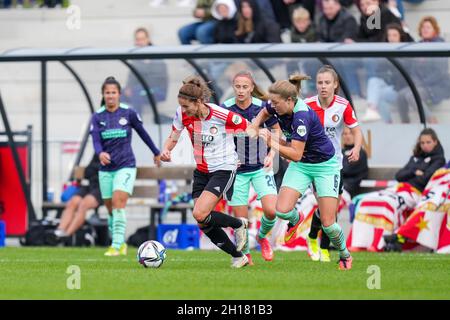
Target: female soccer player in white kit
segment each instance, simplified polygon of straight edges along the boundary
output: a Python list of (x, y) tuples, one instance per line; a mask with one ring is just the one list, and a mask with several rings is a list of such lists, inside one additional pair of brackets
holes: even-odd
[[(237, 171), (238, 156), (235, 150), (234, 135), (239, 133), (244, 134), (249, 122), (239, 115), (211, 103), (206, 103), (209, 99), (211, 93), (205, 82), (197, 77), (188, 77), (180, 89), (178, 95), (179, 106), (173, 121), (172, 131), (165, 143), (161, 156), (161, 161), (171, 161), (171, 152), (176, 145), (182, 130), (186, 128), (189, 133), (194, 150), (194, 156), (197, 166), (194, 172), (192, 195), (195, 202), (193, 214), (198, 223), (200, 228), (219, 248), (232, 256), (232, 267), (239, 268), (248, 265), (248, 258), (241, 252), (247, 242), (248, 222), (246, 218), (237, 218), (213, 210), (222, 196), (227, 200), (231, 199), (233, 192), (233, 185)], [(229, 239), (223, 228), (230, 227), (235, 229), (236, 245)]]

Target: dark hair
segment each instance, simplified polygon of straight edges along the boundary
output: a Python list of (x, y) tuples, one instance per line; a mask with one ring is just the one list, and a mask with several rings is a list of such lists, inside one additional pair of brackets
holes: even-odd
[(235, 79), (239, 77), (245, 77), (251, 80), (253, 84), (254, 88), (251, 94), (252, 96), (264, 101), (270, 100), (266, 92), (257, 85), (251, 72), (252, 71), (247, 70), (243, 70), (241, 71), (240, 71), (235, 75), (233, 79), (233, 84), (235, 80)]
[(183, 84), (179, 91), (178, 96), (180, 98), (186, 99), (191, 101), (195, 101), (199, 99), (203, 102), (207, 102), (210, 100), (212, 93), (205, 81), (201, 78), (197, 76), (190, 76), (183, 81)]
[(335, 69), (330, 65), (323, 65), (317, 72), (316, 78), (318, 74), (325, 73), (327, 72), (331, 74), (336, 82), (337, 82), (337, 86), (335, 90), (334, 91), (335, 94), (339, 94), (338, 93), (340, 89), (340, 85), (339, 76)]
[[(260, 22), (262, 18), (261, 15), (262, 15), (259, 8), (258, 4), (253, 0), (242, 0), (240, 4), (239, 5), (238, 12), (239, 12), (238, 16), (237, 27), (235, 33), (236, 36), (241, 36), (245, 34), (249, 33), (255, 30), (255, 25)], [(248, 20), (243, 17), (242, 10), (243, 3), (246, 3), (251, 7), (252, 11), (252, 19)]]
[(401, 25), (397, 23), (391, 23), (387, 25), (385, 31), (383, 38), (383, 42), (388, 42), (388, 31), (391, 30), (397, 30), (400, 35), (400, 41), (403, 42), (408, 42), (410, 41), (407, 34), (406, 33)]
[(106, 86), (111, 84), (116, 86), (119, 92), (120, 95), (121, 91), (121, 86), (119, 82), (112, 76), (110, 76), (106, 78), (102, 85), (101, 89), (102, 97), (101, 104), (102, 106), (105, 105), (105, 101), (103, 95), (104, 90)]
[(417, 157), (418, 156), (420, 156), (423, 152), (420, 146), (420, 138), (424, 135), (430, 135), (432, 139), (432, 140), (437, 141), (437, 146), (440, 146), (441, 144), (438, 138), (436, 133), (433, 129), (429, 128), (426, 128), (422, 130), (418, 138), (415, 146), (413, 151), (413, 155)]
[(135, 36), (139, 33), (141, 32), (144, 33), (149, 40), (148, 43), (149, 46), (153, 44), (151, 43), (150, 39), (150, 35), (149, 32), (146, 28), (142, 27), (140, 27), (135, 30), (134, 35)]
[(121, 86), (119, 82), (112, 76), (110, 76), (106, 78), (102, 85), (102, 87), (101, 91), (103, 95), (104, 90), (106, 86), (107, 85), (111, 85), (109, 84), (116, 85), (120, 94), (121, 90)]

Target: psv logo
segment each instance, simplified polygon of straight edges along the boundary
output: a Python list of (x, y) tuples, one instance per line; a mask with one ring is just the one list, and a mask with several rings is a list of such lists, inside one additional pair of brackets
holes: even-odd
[(301, 125), (299, 127), (298, 125), (297, 131), (298, 135), (302, 137), (306, 135), (307, 132), (306, 127), (307, 126)]
[(128, 123), (127, 118), (126, 120), (124, 117), (120, 118), (119, 123), (119, 124), (123, 126), (127, 124)]
[(234, 116), (233, 114), (232, 121), (234, 124), (239, 125), (241, 122), (242, 124), (242, 118), (239, 116), (235, 114)]

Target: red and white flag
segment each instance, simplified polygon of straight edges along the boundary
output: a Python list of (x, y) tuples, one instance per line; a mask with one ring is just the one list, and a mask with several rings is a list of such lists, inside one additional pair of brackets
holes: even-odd
[(392, 234), (400, 225), (402, 225), (417, 203), (420, 197), (420, 192), (409, 184), (405, 183), (399, 183), (394, 187), (383, 190), (360, 195), (357, 202), (355, 212), (355, 217), (347, 242), (349, 249), (355, 251), (360, 250), (381, 251), (385, 245), (383, 236)]
[(401, 225), (397, 231), (398, 234), (408, 239), (409, 242), (414, 242), (431, 249), (440, 253), (450, 253), (450, 228), (448, 215), (450, 215), (450, 169), (438, 169), (428, 183), (423, 193), (422, 197), (415, 210), (403, 225)]

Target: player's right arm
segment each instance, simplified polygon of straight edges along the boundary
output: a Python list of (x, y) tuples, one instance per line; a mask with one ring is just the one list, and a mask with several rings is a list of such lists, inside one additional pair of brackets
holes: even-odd
[(94, 114), (91, 120), (91, 129), (90, 131), (93, 141), (94, 148), (95, 152), (98, 156), (101, 164), (105, 166), (106, 165), (107, 165), (111, 162), (111, 158), (109, 153), (103, 151), (103, 149), (101, 141), (100, 131), (100, 127), (97, 120), (96, 114)]
[(183, 129), (184, 129), (184, 125), (182, 121), (182, 114), (181, 107), (179, 107), (176, 112), (176, 114), (173, 120), (172, 126), (172, 130), (169, 135), (164, 144), (163, 149), (161, 153), (161, 161), (168, 162), (172, 161), (171, 160), (171, 152), (175, 147), (177, 145), (178, 141)]

